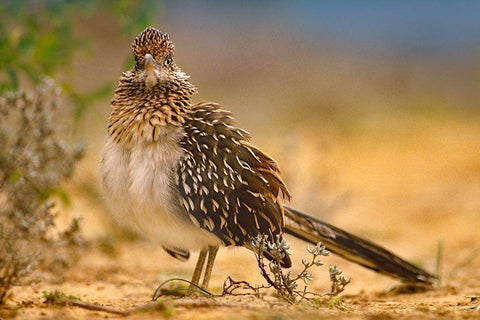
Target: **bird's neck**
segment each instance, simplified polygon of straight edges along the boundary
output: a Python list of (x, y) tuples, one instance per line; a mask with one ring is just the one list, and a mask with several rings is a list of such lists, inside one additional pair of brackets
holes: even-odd
[(173, 128), (179, 128), (184, 124), (186, 115), (190, 112), (192, 97), (194, 91), (188, 88), (173, 91), (167, 90), (126, 90), (119, 86), (112, 101), (112, 110), (109, 121), (108, 133), (116, 142), (128, 146), (138, 143), (150, 143), (158, 141), (162, 139), (164, 134)]

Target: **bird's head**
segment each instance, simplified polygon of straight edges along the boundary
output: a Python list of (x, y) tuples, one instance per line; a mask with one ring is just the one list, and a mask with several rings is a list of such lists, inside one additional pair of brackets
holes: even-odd
[(167, 35), (152, 27), (148, 27), (139, 35), (135, 39), (132, 44), (132, 48), (136, 64), (132, 71), (135, 77), (135, 81), (143, 88), (148, 90), (163, 91), (168, 91), (170, 92), (178, 90), (185, 94), (192, 94), (196, 92), (196, 88), (188, 81), (189, 76), (181, 71), (174, 61), (174, 53), (175, 47)]

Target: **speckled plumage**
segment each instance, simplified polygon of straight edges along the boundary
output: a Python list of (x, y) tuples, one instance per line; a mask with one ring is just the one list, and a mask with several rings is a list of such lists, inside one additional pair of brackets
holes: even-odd
[[(283, 208), (281, 199), (290, 195), (280, 176), (278, 167), (274, 160), (250, 144), (248, 133), (237, 127), (231, 113), (222, 109), (219, 104), (211, 103), (192, 104), (191, 97), (197, 90), (174, 63), (162, 67), (164, 81), (159, 81), (159, 85), (149, 89), (145, 84), (143, 70), (144, 56), (150, 54), (158, 64), (173, 57), (173, 46), (166, 36), (149, 27), (132, 43), (137, 65), (130, 71), (123, 73), (112, 101), (112, 112), (109, 119), (109, 135), (104, 153), (104, 180), (107, 192), (111, 194), (116, 185), (126, 185), (122, 190), (117, 190), (132, 208), (126, 210), (118, 209), (118, 204), (124, 202), (118, 199), (112, 204), (122, 220), (134, 225), (149, 237), (155, 239), (167, 248), (169, 253), (178, 257), (185, 257), (176, 253), (209, 245), (225, 245), (248, 246), (252, 238), (259, 234), (274, 236), (283, 233)], [(159, 169), (162, 159), (150, 159), (151, 171), (147, 173), (143, 170), (145, 157), (134, 160), (139, 149), (147, 156), (151, 150), (173, 160), (169, 169), (164, 163)], [(110, 168), (109, 161), (116, 152), (126, 155), (128, 163)], [(168, 219), (194, 225), (200, 231), (193, 233), (185, 234), (184, 226), (177, 222), (163, 223)], [(120, 167), (124, 175), (122, 184), (111, 180), (119, 174), (113, 172)], [(176, 239), (172, 233), (162, 229), (176, 229), (182, 235), (182, 239)], [(145, 213), (135, 215), (135, 206)], [(283, 264), (291, 265), (287, 255)], [(158, 234), (169, 234), (168, 239)], [(151, 183), (147, 189), (140, 186)], [(168, 186), (160, 187), (166, 180)], [(150, 201), (139, 200), (143, 196)], [(159, 220), (153, 222), (155, 214)], [(119, 150), (111, 153), (111, 148)], [(217, 238), (218, 244), (211, 240)]]
[(196, 225), (215, 234), (227, 245), (243, 245), (249, 243), (258, 234), (281, 234), (284, 226), (281, 199), (290, 195), (279, 175), (278, 167), (274, 160), (248, 143), (249, 136), (245, 131), (237, 128), (229, 111), (222, 110), (218, 104), (210, 103), (193, 105), (184, 125), (186, 136), (180, 143), (185, 154), (180, 162), (178, 171), (180, 200)]
[[(262, 234), (272, 237), (286, 232), (313, 243), (326, 240), (329, 249), (348, 259), (367, 267), (401, 279), (431, 283), (433, 276), (401, 259), (377, 245), (349, 234), (324, 222), (283, 205), (283, 201), (291, 197), (281, 177), (278, 166), (273, 159), (249, 143), (249, 134), (237, 126), (231, 114), (216, 103), (192, 103), (192, 97), (198, 90), (188, 81), (189, 77), (178, 68), (174, 61), (174, 46), (166, 35), (151, 27), (146, 29), (133, 41), (132, 48), (136, 63), (132, 70), (123, 73), (111, 103), (112, 109), (108, 124), (108, 135), (103, 154), (102, 171), (106, 200), (119, 224), (136, 229), (150, 239), (162, 245), (169, 254), (181, 260), (189, 259), (189, 250), (232, 245), (249, 247), (253, 237)], [(202, 251), (194, 276), (194, 282), (199, 279), (197, 272), (203, 265), (206, 254)], [(210, 272), (217, 249), (209, 251)], [(287, 267), (292, 263), (286, 254), (281, 264)], [(203, 282), (208, 284), (207, 271)]]

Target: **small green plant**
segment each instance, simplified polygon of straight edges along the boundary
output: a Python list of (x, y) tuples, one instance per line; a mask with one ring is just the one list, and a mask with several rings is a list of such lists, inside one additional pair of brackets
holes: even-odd
[(331, 284), (331, 291), (328, 295), (335, 296), (344, 291), (345, 287), (351, 282), (351, 278), (347, 278), (344, 276), (342, 276), (343, 271), (337, 269), (337, 268), (338, 267), (329, 265), (329, 272)]
[[(262, 275), (265, 279), (270, 287), (274, 288), (279, 296), (291, 303), (295, 303), (307, 299), (313, 299), (310, 297), (329, 296), (336, 296), (344, 290), (346, 285), (350, 283), (351, 279), (341, 276), (342, 272), (335, 267), (330, 266), (329, 271), (331, 283), (331, 292), (321, 295), (307, 291), (308, 285), (313, 279), (309, 270), (313, 267), (323, 266), (323, 261), (319, 258), (329, 256), (330, 252), (319, 242), (315, 247), (311, 248), (307, 245), (307, 250), (311, 255), (311, 259), (302, 259), (303, 269), (300, 273), (294, 276), (291, 271), (285, 272), (281, 266), (280, 262), (289, 251), (290, 245), (283, 239), (277, 236), (274, 241), (270, 241), (266, 235), (262, 236), (258, 235), (251, 243), (254, 252)], [(274, 258), (268, 264), (268, 272), (265, 260), (265, 251), (269, 256)], [(303, 288), (300, 288), (299, 281), (303, 282)]]
[(314, 305), (318, 308), (327, 307), (330, 309), (335, 309), (343, 311), (347, 311), (348, 309), (346, 305), (344, 303), (342, 298), (334, 296), (331, 296), (331, 297), (325, 300), (326, 299), (319, 299), (321, 298), (314, 299)]
[(66, 302), (66, 300), (71, 300), (80, 301), (82, 300), (78, 297), (71, 295), (67, 295), (63, 292), (58, 290), (51, 292), (44, 290), (43, 292), (42, 290), (42, 295), (45, 300), (44, 303), (48, 304), (59, 305), (64, 305)]

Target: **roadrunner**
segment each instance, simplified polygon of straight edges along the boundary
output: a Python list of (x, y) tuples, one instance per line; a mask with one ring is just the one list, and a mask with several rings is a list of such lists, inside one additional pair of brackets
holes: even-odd
[[(201, 250), (192, 278), (192, 283), (199, 284), (203, 272), (202, 287), (207, 288), (218, 246), (242, 246), (252, 249), (251, 240), (259, 235), (266, 235), (270, 239), (281, 237), (286, 233), (315, 244), (321, 241), (329, 250), (349, 260), (376, 271), (409, 282), (433, 283), (435, 276), (405, 261), (382, 247), (353, 235), (316, 218), (284, 205), (283, 201), (291, 197), (281, 177), (277, 163), (269, 156), (249, 143), (249, 133), (237, 127), (231, 114), (216, 103), (192, 103), (192, 97), (198, 90), (190, 82), (188, 77), (174, 62), (174, 46), (167, 35), (149, 26), (133, 41), (132, 48), (136, 64), (131, 70), (123, 73), (111, 103), (112, 109), (108, 124), (108, 135), (103, 153), (102, 171), (106, 200), (116, 221), (129, 227), (134, 227), (148, 238), (161, 245), (171, 256), (184, 261), (189, 258), (190, 250)], [(287, 253), (281, 262), (283, 268), (292, 266)]]

